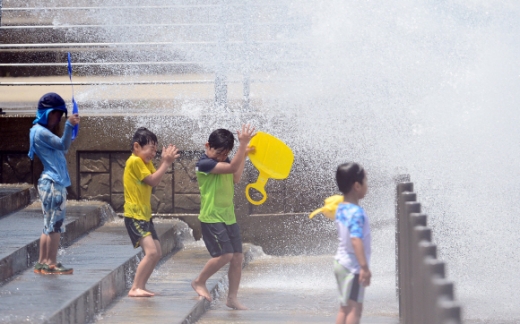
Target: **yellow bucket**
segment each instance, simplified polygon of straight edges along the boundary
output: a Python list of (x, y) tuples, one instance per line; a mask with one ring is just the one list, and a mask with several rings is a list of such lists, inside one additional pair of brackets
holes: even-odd
[[(255, 147), (255, 150), (249, 153), (248, 155), (252, 163), (259, 171), (259, 175), (256, 182), (245, 186), (246, 197), (251, 204), (258, 205), (264, 203), (267, 198), (265, 190), (265, 186), (269, 178), (278, 179), (284, 179), (288, 177), (294, 160), (294, 156), (292, 150), (283, 142), (279, 139), (265, 132), (258, 132), (250, 141), (249, 146)], [(251, 188), (260, 192), (263, 196), (262, 200), (256, 201), (250, 197), (249, 192)]]

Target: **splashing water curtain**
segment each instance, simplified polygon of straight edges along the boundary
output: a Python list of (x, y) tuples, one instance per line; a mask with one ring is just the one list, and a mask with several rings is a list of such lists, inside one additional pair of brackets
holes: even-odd
[[(69, 51), (67, 56), (68, 64), (68, 73), (71, 84), (72, 90), (72, 103), (73, 107), (72, 114), (79, 114), (78, 107), (77, 103), (74, 98), (74, 90), (72, 80), (72, 69), (71, 56)], [(79, 126), (78, 124), (73, 127), (72, 136), (72, 140), (73, 140), (77, 137), (79, 130)]]
[[(259, 175), (256, 182), (245, 186), (246, 197), (251, 204), (260, 205), (266, 201), (267, 195), (264, 188), (269, 178), (278, 179), (284, 179), (288, 177), (294, 160), (294, 156), (292, 150), (283, 142), (279, 139), (267, 133), (259, 132), (252, 138), (249, 145), (255, 147), (255, 150), (249, 153), (248, 155), (252, 163), (259, 171)], [(263, 195), (262, 199), (258, 201), (253, 200), (249, 193), (251, 188), (255, 189)]]

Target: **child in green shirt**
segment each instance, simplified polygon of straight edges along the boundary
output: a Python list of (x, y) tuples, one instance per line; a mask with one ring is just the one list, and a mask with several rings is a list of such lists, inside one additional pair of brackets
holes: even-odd
[(237, 131), (239, 148), (231, 161), (228, 156), (234, 145), (234, 138), (232, 133), (225, 129), (218, 129), (212, 132), (205, 146), (205, 152), (197, 163), (197, 178), (201, 195), (201, 204), (199, 217), (204, 242), (212, 258), (208, 261), (199, 275), (192, 283), (192, 287), (199, 295), (211, 302), (212, 298), (206, 286), (206, 281), (226, 264), (230, 263), (228, 272), (229, 284), (229, 291), (226, 305), (231, 308), (242, 310), (248, 309), (238, 301), (237, 296), (241, 275), (243, 257), (240, 230), (236, 222), (233, 199), (234, 193), (234, 184), (239, 182), (243, 172), (246, 155), (253, 149), (247, 146), (253, 136), (254, 128), (249, 125), (243, 125), (241, 131)]

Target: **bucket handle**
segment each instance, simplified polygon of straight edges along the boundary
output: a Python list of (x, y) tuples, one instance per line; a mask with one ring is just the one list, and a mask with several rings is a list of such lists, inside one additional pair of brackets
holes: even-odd
[[(265, 191), (265, 186), (267, 182), (268, 178), (265, 173), (261, 172), (260, 173), (256, 182), (247, 185), (245, 191), (247, 200), (252, 204), (255, 205), (259, 205), (263, 204), (266, 200), (267, 198), (267, 194)], [(262, 199), (258, 201), (253, 200), (250, 196), (250, 195), (249, 191), (252, 188), (256, 190), (262, 194)]]

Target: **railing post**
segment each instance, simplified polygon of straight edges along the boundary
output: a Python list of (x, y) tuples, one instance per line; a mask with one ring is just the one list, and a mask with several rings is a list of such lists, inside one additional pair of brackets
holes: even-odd
[(409, 219), (411, 213), (420, 213), (421, 209), (420, 203), (416, 202), (416, 194), (404, 192), (402, 195), (403, 198), (409, 197), (413, 197), (413, 200), (409, 200), (404, 203), (404, 209), (405, 217), (402, 223), (404, 224), (403, 229), (404, 246), (403, 261), (403, 276), (404, 280), (401, 286), (404, 291), (405, 319), (404, 323), (413, 324), (413, 313), (412, 302), (413, 298), (412, 281), (412, 265), (413, 257), (412, 259), (413, 245), (413, 233)]
[(439, 324), (461, 324), (462, 322), (461, 308), (458, 303), (448, 298), (441, 297), (438, 302), (439, 319)]
[(421, 265), (421, 271), (423, 275), (421, 279), (421, 288), (422, 292), (421, 294), (422, 300), (424, 307), (424, 312), (423, 319), (425, 324), (430, 323), (433, 319), (432, 311), (433, 305), (429, 304), (429, 295), (431, 287), (430, 282), (432, 280), (429, 271), (426, 266), (426, 260), (435, 259), (437, 258), (437, 247), (434, 243), (426, 241), (421, 241), (419, 244), (419, 248), (423, 256), (422, 260), (419, 260)]
[(217, 42), (215, 78), (215, 108), (227, 110), (227, 50), (226, 46), (227, 40), (227, 24), (226, 13), (227, 9), (226, 4), (226, 0), (221, 0), (220, 2), (219, 23), (220, 27), (217, 38)]
[(252, 26), (252, 8), (250, 0), (242, 0), (244, 5), (243, 27), (244, 39), (244, 61), (242, 70), (243, 74), (243, 111), (250, 111), (250, 97), (251, 75), (251, 40), (252, 32), (251, 34)]
[(427, 227), (427, 215), (420, 213), (421, 205), (416, 200), (416, 195), (413, 191), (413, 183), (399, 183), (396, 189), (396, 232), (397, 278), (400, 324), (460, 324), (462, 308), (454, 301), (453, 292), (453, 284), (445, 279), (445, 263), (436, 259), (437, 255), (437, 246), (431, 242), (432, 238), (432, 230)]
[(425, 301), (428, 305), (425, 316), (426, 318), (426, 324), (437, 324), (437, 301), (438, 297), (433, 283), (434, 279), (443, 279), (445, 276), (445, 263), (437, 259), (429, 258), (424, 259), (425, 289)]
[[(401, 239), (401, 234), (405, 234), (404, 227), (405, 220), (404, 207), (405, 197), (401, 197), (404, 192), (410, 193), (413, 192), (413, 183), (409, 182), (397, 183), (396, 198), (396, 268), (396, 289), (399, 305), (399, 316), (402, 321), (404, 318), (404, 299), (403, 295), (404, 293), (402, 285), (405, 281), (403, 277), (404, 273), (404, 256), (405, 252), (403, 239)], [(415, 199), (415, 196), (407, 196), (406, 199)]]
[(423, 278), (422, 263), (425, 257), (420, 248), (420, 243), (424, 241), (429, 242), (431, 241), (431, 230), (424, 226), (426, 223), (426, 215), (422, 214), (412, 214), (410, 220), (413, 227), (412, 252), (411, 250), (412, 264), (412, 268), (410, 282), (411, 280), (411, 290), (412, 292), (411, 297), (412, 323), (424, 323), (424, 313), (427, 306), (425, 305), (423, 293)]

